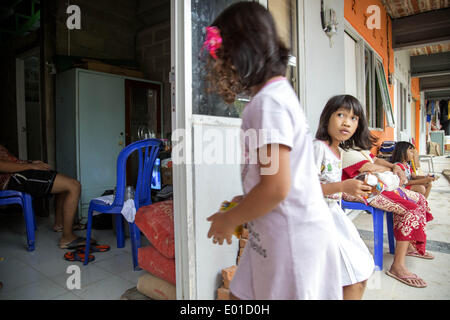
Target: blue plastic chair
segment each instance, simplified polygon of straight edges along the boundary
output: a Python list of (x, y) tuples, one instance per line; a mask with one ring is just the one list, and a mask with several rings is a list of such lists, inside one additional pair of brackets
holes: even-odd
[(35, 251), (35, 231), (37, 228), (34, 211), (32, 203), (32, 198), (30, 194), (22, 192), (11, 190), (5, 190), (0, 192), (0, 205), (6, 205), (17, 204), (21, 205), (23, 212), (25, 220), (27, 236), (27, 251)]
[[(137, 141), (124, 148), (119, 154), (117, 162), (117, 169), (116, 192), (113, 203), (109, 205), (99, 200), (91, 200), (89, 205), (88, 216), (86, 239), (85, 253), (89, 253), (92, 223), (92, 217), (93, 211), (112, 214), (116, 214), (116, 225), (117, 247), (122, 249), (125, 245), (123, 226), (123, 218), (121, 213), (124, 203), (124, 199), (126, 184), (126, 165), (128, 157), (134, 152), (138, 151), (139, 162), (137, 182), (136, 184), (134, 201), (137, 212), (140, 207), (151, 204), (151, 179), (154, 164), (162, 145), (162, 141), (155, 139), (147, 139), (145, 140)], [(135, 223), (129, 223), (130, 237), (132, 248), (132, 254), (134, 270), (139, 270), (138, 265), (138, 249), (140, 245), (140, 231)], [(84, 265), (88, 264), (88, 258), (89, 254), (85, 254)]]
[[(344, 209), (363, 210), (371, 213), (373, 218), (374, 238), (374, 260), (377, 270), (383, 270), (383, 223), (384, 211), (362, 203), (356, 202), (349, 202), (342, 200), (341, 207)], [(391, 254), (395, 254), (395, 245), (393, 231), (393, 216), (392, 212), (386, 212), (386, 218), (388, 234), (389, 246), (389, 250)]]

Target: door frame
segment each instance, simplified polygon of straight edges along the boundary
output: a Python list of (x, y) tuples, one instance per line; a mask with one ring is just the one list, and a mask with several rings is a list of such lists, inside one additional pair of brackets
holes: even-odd
[[(171, 87), (172, 135), (173, 185), (174, 226), (176, 281), (176, 295), (178, 300), (190, 300), (197, 299), (197, 280), (195, 222), (194, 180), (193, 129), (195, 123), (208, 124), (217, 121), (214, 117), (199, 115), (193, 115), (192, 94), (192, 23), (191, 0), (171, 0), (171, 70), (169, 76)], [(300, 40), (298, 54), (298, 75), (300, 99), (305, 98), (305, 89), (304, 76), (302, 72), (304, 65), (304, 40), (303, 30), (301, 30), (304, 19), (300, 19), (303, 12), (304, 0), (298, 0), (298, 36)], [(257, 0), (261, 4), (267, 8), (267, 0)], [(220, 119), (227, 123), (226, 119)], [(235, 119), (229, 121), (234, 123)]]
[(28, 159), (27, 148), (27, 132), (26, 115), (25, 92), (25, 76), (24, 74), (25, 70), (24, 59), (17, 57), (16, 60), (16, 96), (17, 118), (17, 126), (18, 148), (18, 155), (19, 159)]
[[(32, 56), (38, 56), (41, 60), (40, 47), (38, 46), (17, 55), (16, 56), (16, 99), (17, 117), (18, 151), (19, 159), (28, 159), (27, 134), (26, 100), (25, 83), (25, 59)], [(42, 110), (41, 84), (41, 77), (39, 77), (39, 102)], [(44, 142), (42, 139), (42, 128), (40, 133), (41, 153), (41, 157), (43, 152)], [(39, 120), (42, 125), (42, 111), (41, 112), (41, 116)], [(39, 74), (43, 73), (39, 65), (39, 67)]]
[[(192, 141), (192, 63), (191, 12), (191, 0), (171, 0), (171, 69), (170, 78), (171, 82), (172, 136), (173, 152), (172, 153), (174, 182), (173, 187), (175, 257), (176, 275), (176, 294), (178, 300), (192, 300), (197, 298), (197, 282), (196, 265), (193, 190)], [(181, 154), (173, 151), (181, 150)]]

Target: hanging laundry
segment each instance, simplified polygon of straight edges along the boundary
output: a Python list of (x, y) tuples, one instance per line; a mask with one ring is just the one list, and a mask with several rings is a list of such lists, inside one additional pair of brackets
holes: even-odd
[(447, 109), (448, 111), (447, 120), (450, 120), (450, 99), (448, 102)]

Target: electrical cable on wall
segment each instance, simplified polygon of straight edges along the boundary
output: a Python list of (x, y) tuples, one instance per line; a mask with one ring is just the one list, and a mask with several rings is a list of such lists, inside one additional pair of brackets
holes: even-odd
[(392, 85), (392, 76), (390, 72), (390, 56), (389, 39), (390, 41), (389, 34), (389, 16), (386, 12), (386, 20), (387, 18), (386, 24), (387, 42), (387, 56), (388, 58), (387, 65), (388, 81), (389, 85)]

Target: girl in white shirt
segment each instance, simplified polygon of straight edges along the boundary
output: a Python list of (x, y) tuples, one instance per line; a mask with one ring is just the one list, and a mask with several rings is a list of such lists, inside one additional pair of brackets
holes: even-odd
[(321, 115), (318, 129), (314, 143), (316, 166), (318, 171), (324, 197), (331, 211), (338, 235), (338, 245), (340, 250), (342, 274), (341, 283), (343, 287), (343, 295), (345, 300), (356, 299), (362, 299), (367, 280), (372, 274), (374, 270), (374, 260), (367, 247), (362, 240), (355, 226), (342, 209), (340, 203), (343, 192), (360, 197), (366, 197), (372, 188), (363, 184), (361, 180), (351, 179), (341, 181), (342, 173), (341, 144), (353, 136), (360, 137), (360, 132), (365, 126), (357, 126), (361, 122), (365, 122), (364, 110), (357, 99), (349, 95), (339, 95), (331, 98), (327, 103)]
[(237, 206), (224, 213), (216, 213), (207, 219), (212, 223), (207, 237), (213, 237), (213, 242), (222, 245), (225, 240), (230, 244), (233, 232), (237, 226), (247, 223), (249, 230), (249, 239), (230, 286), (233, 299), (342, 299), (340, 260), (336, 234), (329, 209), (323, 199), (319, 181), (314, 169), (313, 145), (304, 114), (294, 90), (285, 77), (289, 52), (277, 35), (273, 18), (264, 7), (254, 2), (242, 2), (231, 6), (221, 13), (207, 30), (207, 39), (204, 46), (209, 50), (208, 78), (211, 90), (220, 94), (226, 102), (233, 103), (237, 94), (247, 91), (253, 97), (243, 111), (242, 122), (245, 163), (242, 168), (242, 181), (245, 194)]

